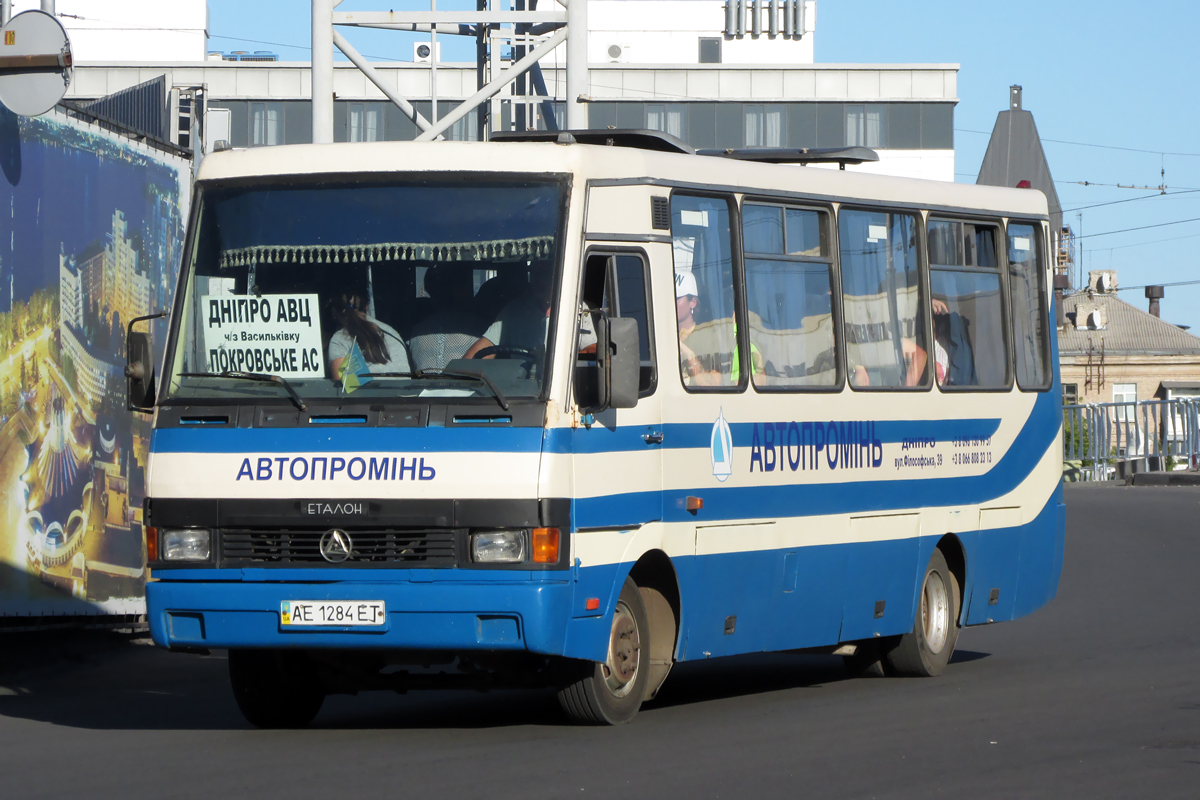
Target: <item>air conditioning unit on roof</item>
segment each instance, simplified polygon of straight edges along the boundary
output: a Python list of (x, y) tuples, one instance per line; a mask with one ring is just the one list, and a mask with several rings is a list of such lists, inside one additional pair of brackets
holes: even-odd
[(609, 45), (606, 51), (606, 55), (610, 63), (628, 63), (632, 55), (630, 43), (615, 43)]
[[(413, 61), (419, 63), (429, 63), (434, 49), (431, 42), (417, 42), (413, 43)], [(441, 63), (441, 44), (439, 41), (436, 48), (437, 60)]]

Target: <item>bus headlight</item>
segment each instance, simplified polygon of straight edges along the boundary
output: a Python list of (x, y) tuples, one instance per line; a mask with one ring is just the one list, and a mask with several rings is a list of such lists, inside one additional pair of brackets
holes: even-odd
[(527, 549), (526, 544), (526, 532), (522, 530), (501, 530), (472, 533), (471, 538), (471, 551), (472, 561), (479, 563), (519, 563), (525, 561)]
[(188, 528), (190, 529), (165, 529), (161, 531), (161, 556), (164, 561), (204, 561), (209, 560), (211, 553), (211, 535), (209, 529)]

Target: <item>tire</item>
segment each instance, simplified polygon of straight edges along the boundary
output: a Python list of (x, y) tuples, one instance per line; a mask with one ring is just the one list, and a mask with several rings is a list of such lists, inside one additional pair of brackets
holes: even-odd
[(247, 721), (259, 728), (300, 728), (309, 724), (318, 713), (323, 703), (325, 694), (310, 663), (302, 655), (268, 650), (231, 650), (228, 657), (231, 683), (237, 705)]
[(935, 550), (924, 573), (913, 631), (902, 636), (896, 648), (886, 655), (887, 664), (896, 675), (910, 677), (935, 677), (941, 674), (949, 661), (957, 640), (959, 610), (961, 606), (959, 584), (949, 569), (941, 550)]
[(613, 725), (626, 723), (633, 719), (640, 707), (647, 691), (650, 647), (648, 618), (639, 590), (631, 579), (627, 579), (621, 591), (612, 621), (607, 659), (603, 662), (568, 660), (563, 663), (558, 698), (561, 707), (573, 721), (586, 724)]

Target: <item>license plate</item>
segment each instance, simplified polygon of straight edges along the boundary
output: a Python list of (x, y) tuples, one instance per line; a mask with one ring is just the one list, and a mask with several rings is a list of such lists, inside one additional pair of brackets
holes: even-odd
[(281, 618), (283, 627), (334, 626), (382, 626), (386, 618), (384, 601), (293, 601), (281, 602)]

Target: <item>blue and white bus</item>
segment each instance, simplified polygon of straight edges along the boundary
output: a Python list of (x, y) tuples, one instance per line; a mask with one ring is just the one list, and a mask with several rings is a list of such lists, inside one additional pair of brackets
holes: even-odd
[(763, 153), (698, 154), (668, 138), (604, 130), (535, 141), (284, 146), (213, 154), (202, 163), (163, 364), (155, 370), (148, 334), (130, 333), (130, 405), (153, 416), (145, 508), (149, 622), (156, 644), (180, 651), (228, 648), (233, 691), (245, 716), (260, 727), (308, 724), (328, 693), (449, 685), (553, 687), (570, 718), (595, 723), (624, 723), (661, 687), (674, 663), (762, 651), (804, 650), (841, 655), (851, 671), (934, 677), (947, 665), (960, 628), (1026, 616), (1055, 596), (1064, 550), (1060, 395), (1050, 288), (1047, 203), (1040, 192), (890, 178), (796, 164), (754, 163)]

